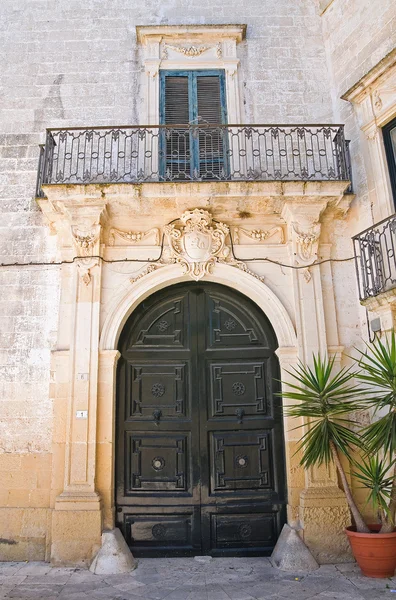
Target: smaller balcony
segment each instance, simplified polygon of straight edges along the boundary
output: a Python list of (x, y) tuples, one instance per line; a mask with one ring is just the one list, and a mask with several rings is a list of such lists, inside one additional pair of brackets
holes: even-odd
[(393, 215), (360, 233), (353, 238), (355, 257), (355, 263), (359, 287), (360, 300), (363, 301), (371, 297), (375, 297), (396, 287), (396, 215)]
[(100, 184), (123, 183), (137, 184), (158, 182), (255, 181), (351, 181), (351, 174), (348, 142), (344, 137), (344, 127), (340, 125), (218, 125), (201, 124), (196, 125), (150, 126), (136, 126), (48, 129), (45, 144), (41, 146), (37, 182), (36, 197), (44, 197), (42, 185), (65, 184)]

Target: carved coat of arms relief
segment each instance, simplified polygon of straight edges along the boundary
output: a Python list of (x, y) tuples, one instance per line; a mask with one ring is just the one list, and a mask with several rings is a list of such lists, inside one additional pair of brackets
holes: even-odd
[(184, 267), (185, 273), (190, 275), (194, 280), (198, 281), (211, 271), (216, 262), (225, 261), (229, 255), (229, 248), (225, 245), (229, 230), (228, 226), (223, 223), (215, 222), (209, 212), (202, 209), (196, 209), (184, 212), (180, 219), (181, 225), (170, 224), (165, 226), (164, 230), (169, 246), (171, 260), (180, 264)]

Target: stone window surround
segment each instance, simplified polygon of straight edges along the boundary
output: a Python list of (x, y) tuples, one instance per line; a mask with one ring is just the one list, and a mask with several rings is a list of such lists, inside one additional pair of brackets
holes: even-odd
[(363, 144), (364, 158), (369, 188), (369, 195), (373, 211), (374, 222), (378, 222), (395, 213), (395, 206), (392, 192), (387, 160), (382, 132), (382, 127), (396, 117), (396, 48), (387, 55), (353, 86), (340, 97), (352, 103), (355, 110), (360, 128), (364, 135)]
[(159, 125), (159, 70), (223, 69), (225, 71), (227, 110), (228, 122), (238, 124), (243, 122), (241, 106), (239, 76), (239, 60), (237, 56), (237, 43), (241, 42), (246, 37), (246, 25), (240, 24), (228, 25), (191, 25), (177, 26), (171, 25), (149, 26), (136, 26), (137, 38), (143, 49), (145, 88), (145, 122), (149, 125)]

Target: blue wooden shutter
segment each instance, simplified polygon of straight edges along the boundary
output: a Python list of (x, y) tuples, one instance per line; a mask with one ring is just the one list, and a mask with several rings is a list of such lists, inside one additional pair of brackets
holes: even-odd
[[(181, 179), (217, 179), (225, 177), (225, 133), (222, 129), (208, 126), (226, 123), (224, 71), (161, 71), (160, 80), (160, 117), (162, 125), (180, 125), (181, 127), (169, 127), (160, 137), (160, 170), (161, 178), (170, 180)], [(205, 125), (196, 130), (181, 126), (200, 124)]]
[(200, 178), (205, 179), (224, 179), (226, 175), (225, 164), (225, 155), (224, 151), (226, 139), (226, 131), (220, 127), (206, 127), (205, 124), (213, 124), (218, 126), (225, 123), (225, 101), (221, 75), (198, 75), (196, 79), (197, 99), (197, 112), (199, 121), (205, 126), (199, 129), (199, 147), (196, 167), (199, 171)]

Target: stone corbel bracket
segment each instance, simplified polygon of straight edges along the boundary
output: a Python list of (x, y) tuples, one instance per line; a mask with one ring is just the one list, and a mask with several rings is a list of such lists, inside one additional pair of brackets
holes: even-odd
[(115, 228), (111, 228), (109, 234), (109, 246), (115, 246), (116, 236), (130, 244), (137, 244), (142, 241), (151, 236), (154, 237), (154, 245), (157, 246), (160, 244), (160, 234), (158, 228), (153, 228), (143, 232), (141, 231), (125, 231)]
[(291, 247), (293, 259), (292, 262), (295, 266), (303, 267), (302, 274), (308, 284), (311, 280), (311, 275), (309, 267), (313, 265), (317, 260), (318, 248), (321, 231), (321, 217), (327, 206), (327, 200), (323, 200), (310, 203), (305, 201), (301, 202), (292, 201), (285, 203), (282, 213), (282, 217), (286, 220), (288, 227), (288, 237), (291, 243)]
[(70, 226), (70, 233), (73, 245), (76, 252), (75, 257), (78, 270), (83, 282), (87, 287), (91, 282), (91, 270), (99, 264), (101, 251), (100, 241), (103, 229), (102, 225), (107, 220), (106, 203), (105, 199), (89, 203), (75, 203), (63, 202), (63, 212), (67, 221)]

